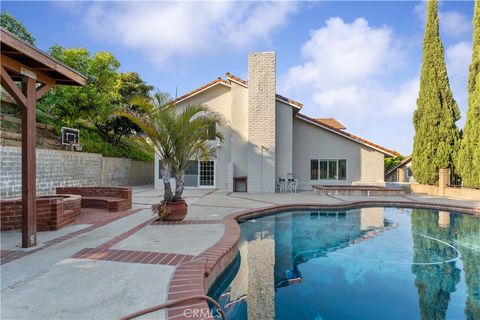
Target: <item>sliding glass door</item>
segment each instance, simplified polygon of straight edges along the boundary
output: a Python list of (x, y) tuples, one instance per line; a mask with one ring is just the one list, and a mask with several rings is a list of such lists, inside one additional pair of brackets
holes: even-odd
[(186, 171), (185, 170), (184, 186), (187, 187), (198, 187), (198, 161), (189, 161), (189, 165)]

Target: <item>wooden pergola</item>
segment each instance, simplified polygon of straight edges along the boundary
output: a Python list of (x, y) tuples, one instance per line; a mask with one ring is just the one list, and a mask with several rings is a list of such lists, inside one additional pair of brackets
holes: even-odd
[(77, 71), (61, 63), (35, 47), (19, 39), (1, 28), (0, 48), (1, 58), (1, 85), (13, 98), (21, 109), (22, 115), (22, 247), (26, 248), (36, 245), (36, 101), (58, 84), (67, 85), (82, 86), (86, 84), (86, 78)]

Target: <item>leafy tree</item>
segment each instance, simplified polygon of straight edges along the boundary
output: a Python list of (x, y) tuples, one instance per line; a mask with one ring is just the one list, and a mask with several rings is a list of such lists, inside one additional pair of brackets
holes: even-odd
[(460, 111), (451, 93), (444, 57), (444, 49), (439, 34), (438, 0), (427, 1), (427, 17), (424, 37), (422, 66), (419, 97), (417, 101), (417, 108), (414, 113), (413, 120), (415, 131), (413, 151), (412, 168), (415, 178), (419, 183), (434, 184), (438, 181), (438, 172), (440, 168), (446, 168), (451, 166), (459, 138), (459, 133), (455, 123), (460, 119)]
[(474, 1), (473, 36), (473, 44), (472, 61), (470, 67), (468, 83), (468, 90), (469, 94), (468, 101), (469, 108), (468, 109), (466, 123), (463, 132), (463, 136), (456, 163), (456, 167), (462, 179), (464, 186), (480, 188), (480, 0)]
[[(118, 73), (115, 86), (117, 93), (117, 98), (114, 103), (119, 107), (123, 109), (132, 108), (133, 111), (140, 112), (140, 109), (130, 103), (135, 98), (140, 98), (147, 99), (151, 90), (154, 88), (142, 80), (138, 73), (132, 72), (128, 72), (126, 73)], [(120, 117), (116, 115), (112, 115), (103, 123), (98, 123), (97, 125), (98, 129), (108, 137), (113, 146), (117, 146), (123, 136), (128, 136), (142, 131), (138, 126), (126, 117)]]
[(14, 35), (28, 43), (35, 46), (35, 39), (27, 30), (22, 23), (15, 18), (6, 11), (2, 11), (0, 15), (0, 26)]
[(385, 158), (384, 162), (385, 172), (385, 173), (387, 172), (401, 163), (405, 158), (405, 157), (400, 155), (394, 158), (392, 157)]
[(57, 86), (50, 92), (46, 94), (39, 104), (43, 111), (46, 109), (53, 114), (71, 124), (80, 118), (85, 119), (95, 124), (104, 122), (114, 113), (116, 107), (115, 102), (118, 98), (116, 87), (117, 79), (117, 70), (120, 65), (114, 56), (109, 52), (99, 52), (91, 56), (87, 49), (79, 48), (68, 49), (57, 45), (49, 48), (49, 54), (60, 61), (84, 74), (87, 78), (87, 82), (84, 87)]
[[(182, 199), (185, 172), (190, 164), (190, 160), (204, 160), (212, 158), (213, 152), (208, 143), (208, 137), (206, 133), (213, 123), (219, 125), (223, 122), (217, 114), (210, 113), (205, 105), (191, 105), (180, 111), (176, 110), (176, 105), (169, 95), (159, 92), (151, 99), (135, 99), (134, 103), (143, 111), (142, 116), (129, 110), (122, 111), (117, 114), (128, 118), (139, 126), (154, 145), (157, 153), (161, 160), (161, 172), (164, 184), (164, 201), (169, 202)], [(170, 179), (174, 176), (176, 180), (175, 193), (171, 190)], [(215, 134), (217, 138), (224, 139), (218, 130)]]

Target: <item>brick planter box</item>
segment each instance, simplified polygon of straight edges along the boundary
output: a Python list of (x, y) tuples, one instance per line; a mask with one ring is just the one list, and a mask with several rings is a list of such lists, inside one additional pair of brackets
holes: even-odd
[(129, 210), (132, 206), (132, 187), (60, 187), (55, 189), (57, 194), (75, 194), (81, 196), (81, 208), (94, 208), (105, 209), (111, 212)]
[[(75, 221), (75, 217), (80, 214), (81, 204), (81, 197), (77, 195), (66, 195), (58, 195), (37, 197), (36, 204), (37, 210), (36, 214), (37, 230), (40, 231), (47, 231), (58, 230)], [(1, 231), (6, 231), (10, 230), (21, 229), (22, 225), (22, 198), (3, 199), (0, 203)]]

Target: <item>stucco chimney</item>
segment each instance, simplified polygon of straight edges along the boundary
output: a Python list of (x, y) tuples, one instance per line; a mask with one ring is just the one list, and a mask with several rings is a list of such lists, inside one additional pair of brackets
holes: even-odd
[(249, 54), (248, 59), (248, 192), (255, 193), (271, 193), (275, 192), (275, 146), (276, 126), (275, 122), (276, 116), (275, 100), (276, 90), (276, 59), (275, 52), (261, 52)]

